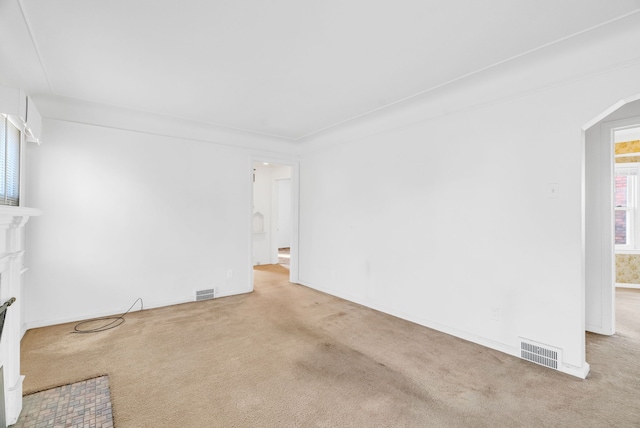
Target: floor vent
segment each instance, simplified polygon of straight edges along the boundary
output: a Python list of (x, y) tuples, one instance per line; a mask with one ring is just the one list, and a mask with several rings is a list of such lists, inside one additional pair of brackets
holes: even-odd
[(558, 365), (560, 354), (559, 350), (555, 349), (555, 348), (529, 341), (522, 340), (521, 343), (520, 353), (521, 358), (552, 369), (558, 369)]
[(197, 290), (195, 293), (195, 301), (200, 301), (212, 299), (215, 297), (214, 294), (214, 290), (213, 288), (211, 289)]

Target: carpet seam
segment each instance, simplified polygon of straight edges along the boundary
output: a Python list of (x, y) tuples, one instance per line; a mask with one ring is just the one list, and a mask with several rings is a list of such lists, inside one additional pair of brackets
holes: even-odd
[[(71, 385), (77, 383), (91, 380), (106, 376), (109, 377), (105, 372), (104, 374), (93, 375), (89, 377), (78, 380), (56, 385), (54, 386), (45, 387), (41, 389), (35, 390), (36, 391), (23, 392), (22, 397), (24, 397), (42, 392), (52, 389), (59, 388), (64, 386)], [(111, 392), (111, 385), (109, 382), (109, 389)]]

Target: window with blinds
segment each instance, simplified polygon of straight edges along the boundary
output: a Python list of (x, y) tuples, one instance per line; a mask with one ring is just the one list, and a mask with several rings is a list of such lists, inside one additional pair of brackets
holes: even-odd
[(4, 115), (0, 115), (0, 205), (19, 206), (20, 181), (20, 163), (21, 131)]
[(615, 170), (614, 187), (614, 205), (615, 215), (614, 220), (615, 242), (616, 248), (621, 249), (632, 249), (637, 248), (640, 240), (638, 236), (638, 206), (638, 172), (640, 164), (636, 163), (616, 164)]

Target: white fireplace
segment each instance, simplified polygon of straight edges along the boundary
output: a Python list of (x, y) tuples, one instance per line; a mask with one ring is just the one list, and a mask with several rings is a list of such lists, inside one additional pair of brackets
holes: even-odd
[(40, 215), (42, 211), (31, 208), (0, 206), (0, 306), (15, 296), (16, 302), (7, 308), (5, 321), (0, 343), (0, 366), (4, 375), (4, 404), (6, 419), (6, 425), (14, 424), (18, 419), (22, 406), (22, 382), (24, 377), (20, 372), (20, 348), (22, 317), (21, 311), (22, 303), (22, 284), (23, 274), (26, 270), (24, 263), (24, 232), (24, 226), (30, 217)]

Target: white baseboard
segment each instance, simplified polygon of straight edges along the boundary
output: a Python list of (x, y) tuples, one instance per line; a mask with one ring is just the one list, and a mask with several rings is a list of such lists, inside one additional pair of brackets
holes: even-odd
[(5, 397), (6, 401), (6, 421), (8, 425), (12, 425), (16, 423), (20, 415), (22, 408), (22, 398), (24, 375), (20, 375), (15, 385), (11, 386), (6, 390), (7, 396)]
[(610, 336), (616, 333), (613, 331), (606, 330), (600, 326), (589, 324), (585, 324), (585, 331), (597, 334)]
[[(50, 326), (82, 321), (97, 318), (120, 315), (124, 312), (120, 310), (116, 312), (111, 311), (109, 312), (102, 312), (98, 313), (81, 315), (77, 316), (61, 318), (50, 320), (38, 320), (25, 323), (24, 326), (26, 327), (25, 331), (32, 329)], [(133, 312), (138, 311), (132, 309)]]
[(234, 290), (229, 290), (220, 293), (215, 296), (216, 300), (218, 298), (233, 296), (236, 295), (245, 294), (253, 292), (253, 289), (232, 289)]
[[(299, 284), (303, 285), (321, 292), (335, 296), (396, 317), (402, 319), (451, 335), (488, 348), (496, 350), (515, 357), (520, 358), (520, 348), (495, 341), (464, 331), (423, 318), (394, 308), (379, 304), (368, 302), (350, 295), (321, 287), (308, 281), (300, 280)], [(589, 364), (585, 362), (582, 367), (578, 367), (567, 364), (562, 364), (558, 371), (574, 376), (585, 379), (590, 369)]]
[(590, 370), (590, 365), (585, 361), (582, 367), (578, 367), (567, 364), (563, 364), (559, 369), (559, 371), (563, 372), (570, 375), (584, 379), (586, 378)]
[(379, 304), (368, 302), (345, 293), (341, 293), (334, 290), (329, 290), (307, 281), (301, 280), (300, 284), (314, 289), (373, 309), (414, 323), (426, 327), (493, 349), (500, 351), (504, 353), (519, 357), (519, 348), (495, 341), (464, 331), (417, 316), (394, 308)]
[[(97, 318), (121, 315), (124, 312), (120, 309), (116, 311), (115, 310), (96, 313), (56, 319), (52, 320), (41, 320), (28, 322), (22, 325), (21, 333), (23, 337), (27, 330), (37, 328), (82, 321)], [(161, 301), (157, 301), (149, 303), (143, 301), (144, 305), (144, 310), (153, 309), (180, 304), (194, 302), (194, 296), (190, 295), (189, 297), (185, 297), (174, 299)], [(253, 290), (241, 289), (232, 289), (216, 295), (215, 299), (229, 296), (249, 293)], [(137, 304), (132, 308), (132, 312), (140, 311)]]
[(625, 288), (636, 289), (640, 289), (640, 284), (621, 283), (617, 283), (615, 284), (616, 288)]

